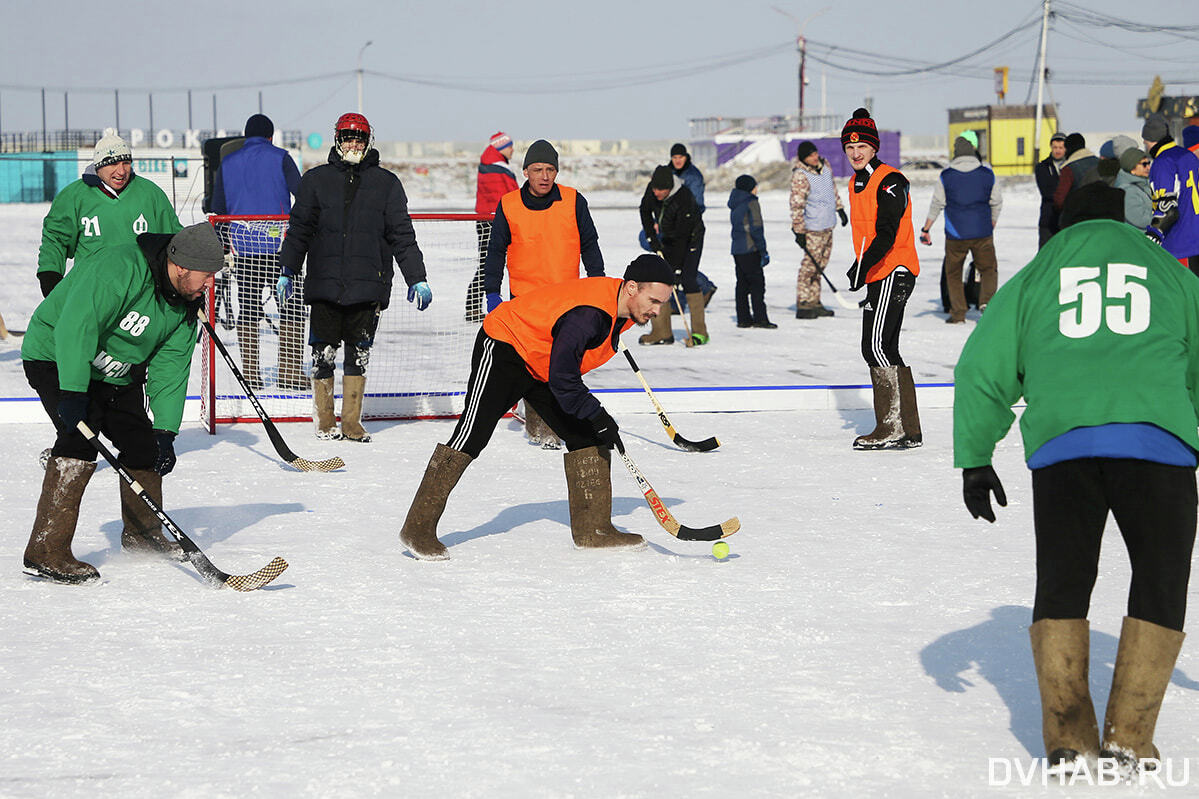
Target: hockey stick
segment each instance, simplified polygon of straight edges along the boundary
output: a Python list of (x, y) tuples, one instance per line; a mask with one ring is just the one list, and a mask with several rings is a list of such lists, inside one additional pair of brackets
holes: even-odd
[(617, 449), (626, 467), (637, 483), (659, 524), (673, 536), (681, 540), (696, 541), (713, 541), (730, 536), (740, 530), (740, 523), (737, 517), (733, 517), (720, 524), (701, 528), (691, 528), (680, 524), (665, 506), (656, 492), (622, 447)]
[(230, 575), (218, 569), (198, 547), (170, 518), (95, 434), (83, 420), (76, 425), (79, 432), (92, 444), (108, 463), (145, 503), (168, 531), (179, 543), (188, 560), (207, 583), (215, 588), (228, 587), (244, 592), (252, 591), (263, 587), (272, 581), (288, 568), (287, 561), (277, 556), (269, 563), (257, 571), (247, 575)]
[(667, 416), (665, 411), (656, 398), (646, 380), (639, 369), (633, 357), (623, 341), (619, 341), (619, 348), (625, 355), (634, 373), (651, 400), (657, 412), (659, 421), (663, 425), (672, 441), (681, 448), (688, 451), (707, 452), (719, 447), (720, 443), (714, 436), (698, 442), (691, 441), (681, 436), (674, 428)]
[(825, 281), (832, 292), (834, 297), (838, 304), (847, 309), (856, 310), (861, 307), (857, 304), (845, 299), (825, 273), (824, 268), (819, 265), (819, 261), (815, 258), (805, 244), (800, 244), (801, 247), (812, 262), (816, 270)]
[(265, 411), (230, 354), (205, 316), (202, 308), (197, 311), (198, 317), (245, 393), (263, 424), (267, 434), (279, 456), (299, 471), (331, 471), (345, 467), (345, 463), (339, 456), (318, 461), (312, 461), (299, 457), (287, 446), (273, 421)]

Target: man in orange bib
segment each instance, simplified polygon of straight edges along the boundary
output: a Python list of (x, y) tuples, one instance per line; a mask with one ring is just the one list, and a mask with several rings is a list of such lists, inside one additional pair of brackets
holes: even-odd
[(642, 536), (616, 530), (611, 523), (610, 448), (623, 449), (618, 425), (583, 382), (583, 375), (611, 359), (617, 351), (620, 334), (634, 324), (643, 325), (656, 316), (671, 296), (675, 271), (656, 255), (645, 254), (630, 263), (623, 278), (594, 277), (548, 285), (503, 303), (485, 318), (474, 348), (464, 410), (447, 445), (437, 444), (399, 535), (412, 556), (425, 560), (446, 560), (446, 547), (437, 539), (437, 526), (447, 499), (467, 466), (486, 446), (498, 422), (517, 400), (523, 399), (566, 444), (565, 469), (567, 479), (572, 537), (576, 548), (644, 548)]
[[(484, 268), (484, 286), (488, 314), (503, 301), (500, 294), (504, 271), (507, 266), (510, 296), (514, 298), (540, 287), (579, 278), (580, 257), (588, 277), (604, 276), (604, 266), (596, 229), (584, 197), (573, 188), (555, 183), (559, 165), (558, 153), (548, 141), (538, 139), (527, 149), (523, 162), (524, 186), (504, 195), (496, 208)], [(561, 445), (535, 412), (526, 406), (526, 432), (531, 442), (556, 450)]]
[(855, 175), (849, 191), (854, 248), (857, 258), (848, 273), (851, 292), (865, 287), (861, 351), (870, 369), (876, 425), (871, 433), (855, 438), (853, 448), (866, 450), (914, 448), (923, 444), (911, 369), (903, 363), (898, 346), (904, 311), (919, 273), (908, 181), (898, 170), (880, 161), (877, 155), (880, 145), (876, 124), (866, 109), (858, 108), (842, 129), (841, 142)]

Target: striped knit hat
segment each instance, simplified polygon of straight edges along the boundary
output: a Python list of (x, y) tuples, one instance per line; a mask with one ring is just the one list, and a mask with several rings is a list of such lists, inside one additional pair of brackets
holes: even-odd
[(501, 150), (506, 147), (512, 146), (512, 141), (508, 134), (501, 131), (494, 134), (489, 141), (489, 145), (497, 150)]
[(109, 134), (102, 137), (96, 144), (93, 161), (94, 166), (98, 168), (122, 162), (132, 162), (130, 146), (117, 134)]
[(875, 122), (870, 116), (870, 112), (864, 108), (858, 108), (853, 114), (851, 119), (846, 122), (841, 133), (841, 141), (843, 148), (849, 144), (861, 142), (872, 146), (876, 152), (880, 149), (880, 142)]

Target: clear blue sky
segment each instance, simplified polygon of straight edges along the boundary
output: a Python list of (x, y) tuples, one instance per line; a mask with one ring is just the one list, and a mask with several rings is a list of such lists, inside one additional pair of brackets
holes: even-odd
[[(693, 0), (683, 3), (613, 0), (603, 3), (469, 0), (170, 4), (110, 6), (67, 0), (54, 5), (54, 20), (36, 3), (9, 8), (6, 44), (0, 51), (0, 126), (4, 131), (41, 129), (40, 86), (47, 86), (47, 127), (63, 127), (63, 88), (68, 86), (71, 127), (104, 127), (114, 124), (113, 88), (120, 88), (121, 128), (149, 127), (148, 89), (153, 89), (154, 127), (187, 127), (186, 88), (192, 88), (193, 127), (211, 127), (213, 93), (217, 94), (217, 126), (237, 129), (258, 107), (258, 86), (276, 127), (327, 134), (339, 113), (356, 109), (355, 61), (364, 43), (365, 111), (381, 140), (482, 140), (500, 128), (517, 138), (684, 138), (689, 117), (793, 113), (796, 103), (796, 23), (774, 9), (775, 5), (807, 23), (810, 51), (807, 110), (819, 111), (823, 73), (830, 112), (846, 116), (869, 95), (880, 126), (915, 134), (945, 133), (947, 108), (993, 102), (991, 67), (1006, 65), (1013, 70), (1008, 102), (1025, 101), (1040, 31), (1036, 24), (950, 73), (890, 77), (856, 74), (817, 62), (819, 57), (885, 72), (957, 59), (1040, 14), (1040, 0), (991, 3), (862, 1), (850, 3)], [(1145, 94), (1153, 76), (1197, 76), (1198, 39), (1082, 25), (1062, 19), (1050, 35), (1049, 66), (1061, 79), (1050, 84), (1067, 130), (1136, 130), (1135, 100)], [(1064, 15), (1082, 8), (1130, 20), (1151, 7), (1110, 0), (1054, 1)], [(1154, 21), (1199, 26), (1199, 2), (1152, 5)], [(1167, 94), (1199, 93), (1199, 83), (1167, 83)], [(829, 45), (881, 55), (870, 62), (852, 53), (830, 53)], [(279, 85), (309, 75), (329, 77)]]

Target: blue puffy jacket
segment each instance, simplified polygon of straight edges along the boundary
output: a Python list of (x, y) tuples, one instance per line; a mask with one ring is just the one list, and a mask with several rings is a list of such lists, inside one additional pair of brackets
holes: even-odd
[(750, 192), (734, 188), (731, 193), (727, 204), (730, 209), (731, 233), (732, 240), (731, 253), (735, 255), (756, 252), (765, 253), (767, 249), (764, 233), (764, 226), (758, 198)]

